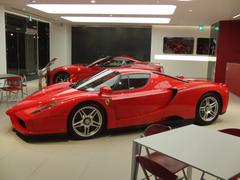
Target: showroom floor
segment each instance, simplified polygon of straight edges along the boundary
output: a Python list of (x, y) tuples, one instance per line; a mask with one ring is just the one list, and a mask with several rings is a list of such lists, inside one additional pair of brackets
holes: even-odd
[[(22, 139), (13, 132), (8, 118), (4, 111), (13, 105), (13, 103), (6, 104), (4, 101), (0, 105), (0, 180), (91, 180), (95, 179), (106, 180), (126, 180), (130, 179), (131, 162), (132, 140), (139, 137), (142, 131), (143, 130), (137, 128), (125, 131), (114, 132), (95, 139), (82, 141), (73, 141), (64, 136), (50, 137), (42, 137), (38, 139), (34, 139), (29, 142)], [(240, 98), (232, 94), (231, 93), (229, 107), (227, 113), (222, 116), (220, 116), (216, 123), (215, 123), (205, 128), (218, 129), (232, 127), (236, 127), (240, 128), (239, 112), (240, 106)], [(33, 92), (37, 89), (37, 81), (32, 81), (28, 83), (30, 93)], [(200, 171), (194, 170), (193, 175), (193, 180), (200, 178)], [(215, 179), (207, 175), (205, 179)]]

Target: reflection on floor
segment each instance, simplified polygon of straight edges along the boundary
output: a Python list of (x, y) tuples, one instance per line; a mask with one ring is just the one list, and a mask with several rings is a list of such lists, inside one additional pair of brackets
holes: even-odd
[[(139, 137), (142, 132), (143, 128), (133, 128), (125, 130), (120, 130), (116, 132), (108, 132), (103, 136), (92, 140), (78, 141), (69, 140), (67, 136), (62, 135), (58, 136), (54, 136), (31, 138), (22, 138), (18, 136), (13, 132), (8, 118), (5, 114), (5, 110), (12, 106), (14, 103), (10, 103), (7, 105), (4, 101), (0, 105), (0, 180), (74, 180), (91, 180), (95, 179), (108, 180), (126, 180), (130, 179), (131, 162), (132, 140)], [(231, 127), (236, 127), (240, 128), (239, 114), (240, 104), (240, 98), (232, 94), (231, 93), (229, 108), (226, 114), (220, 116), (217, 122), (205, 128), (220, 129)], [(33, 92), (37, 90), (37, 81), (28, 82), (29, 92)], [(200, 178), (200, 171), (194, 170), (193, 173), (193, 180)], [(204, 179), (217, 179), (206, 175)], [(140, 169), (139, 176), (143, 177)]]

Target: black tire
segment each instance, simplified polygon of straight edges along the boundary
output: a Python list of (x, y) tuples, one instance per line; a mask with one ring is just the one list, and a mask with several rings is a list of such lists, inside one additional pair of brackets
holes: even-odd
[(68, 82), (70, 79), (70, 74), (66, 72), (58, 72), (54, 77), (53, 83)]
[[(68, 132), (72, 139), (89, 139), (95, 137), (99, 135), (104, 131), (106, 122), (106, 116), (104, 110), (96, 104), (92, 103), (84, 103), (75, 107), (71, 113), (68, 120)], [(93, 116), (90, 115), (92, 114)]]
[(221, 101), (219, 97), (216, 93), (207, 93), (201, 97), (197, 105), (195, 123), (199, 125), (208, 125), (213, 123), (218, 117), (221, 111), (222, 105), (221, 106)]

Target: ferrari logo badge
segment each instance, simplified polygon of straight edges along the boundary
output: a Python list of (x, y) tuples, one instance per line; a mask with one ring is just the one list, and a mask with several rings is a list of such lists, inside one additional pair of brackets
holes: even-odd
[(108, 105), (110, 104), (110, 100), (109, 99), (105, 99), (105, 104)]

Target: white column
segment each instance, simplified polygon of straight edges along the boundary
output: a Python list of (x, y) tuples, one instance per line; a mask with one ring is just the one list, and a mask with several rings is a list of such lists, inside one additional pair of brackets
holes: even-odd
[(50, 26), (50, 59), (56, 57), (60, 58), (54, 64), (53, 68), (64, 65), (71, 64), (71, 26), (64, 24), (55, 23), (51, 23)]
[(0, 74), (6, 73), (7, 71), (6, 54), (6, 40), (5, 23), (5, 14), (4, 7), (0, 5)]

